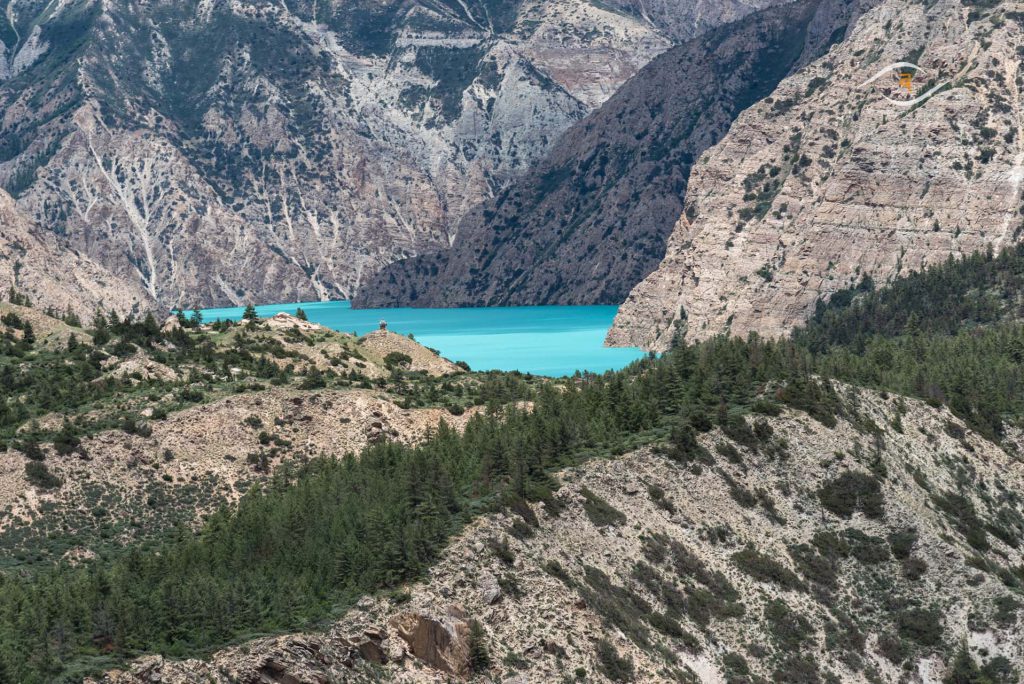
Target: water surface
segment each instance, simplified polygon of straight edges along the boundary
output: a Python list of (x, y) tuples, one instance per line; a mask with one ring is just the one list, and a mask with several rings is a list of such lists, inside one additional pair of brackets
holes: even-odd
[[(405, 335), (412, 334), (419, 343), (438, 350), (447, 358), (468, 363), (473, 370), (517, 370), (538, 375), (553, 376), (572, 375), (576, 370), (598, 372), (622, 368), (645, 353), (635, 348), (607, 348), (602, 344), (617, 311), (617, 306), (549, 306), (437, 309), (400, 308), (378, 309), (352, 309), (348, 301), (322, 302), (256, 306), (260, 317), (269, 317), (279, 312), (294, 313), (301, 306), (310, 320), (336, 330), (362, 335), (378, 328), (380, 320), (386, 320), (390, 331)], [(203, 309), (204, 322), (219, 319), (240, 320), (244, 308)]]

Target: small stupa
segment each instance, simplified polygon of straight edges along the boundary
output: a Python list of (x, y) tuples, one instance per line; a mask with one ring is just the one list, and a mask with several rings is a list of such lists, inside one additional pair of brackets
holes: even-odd
[(379, 328), (382, 332), (387, 330), (387, 324), (386, 320), (380, 320), (379, 324)]

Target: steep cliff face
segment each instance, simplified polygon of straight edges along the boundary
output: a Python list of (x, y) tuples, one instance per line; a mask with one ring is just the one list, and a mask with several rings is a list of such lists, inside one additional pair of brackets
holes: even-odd
[(34, 225), (18, 209), (10, 195), (0, 189), (0, 296), (5, 297), (12, 286), (20, 295), (27, 296), (35, 307), (42, 309), (52, 309), (63, 314), (69, 311), (88, 323), (99, 307), (119, 314), (140, 313), (156, 305), (142, 289), (117, 277), (87, 257), (71, 249), (54, 235)]
[[(642, 66), (680, 39), (765, 3), (732, 3), (716, 9), (691, 0), (674, 0), (654, 16), (583, 0), (320, 2), (127, 2), (10, 0), (0, 27), (0, 181), (39, 224), (53, 229), (118, 274), (134, 278), (165, 306), (349, 297), (368, 274), (398, 258), (448, 247), (462, 214), (542, 156), (561, 132), (601, 103)], [(687, 22), (668, 22), (671, 7), (687, 8)]]
[(356, 301), (357, 306), (417, 305), (435, 306), (620, 303), (634, 285), (652, 271), (664, 255), (665, 241), (682, 211), (692, 161), (720, 138), (740, 111), (767, 95), (794, 68), (815, 58), (841, 35), (859, 3), (842, 0), (805, 0), (756, 13), (741, 21), (716, 29), (657, 58), (595, 113), (569, 130), (536, 169), (467, 215), (451, 250), (402, 261), (385, 269), (362, 288)]
[(796, 411), (756, 421), (758, 438), (741, 444), (716, 430), (701, 439), (710, 454), (701, 465), (683, 466), (646, 449), (611, 460), (598, 460), (562, 474), (554, 503), (522, 512), (487, 516), (473, 523), (451, 544), (427, 580), (406, 588), (405, 600), (366, 599), (324, 633), (266, 638), (218, 652), (211, 659), (178, 661), (151, 656), (102, 680), (119, 684), (209, 682), (450, 681), (454, 673), (478, 681), (560, 681), (568, 676), (598, 682), (940, 682), (950, 671), (962, 645), (994, 681), (1014, 681), (1024, 659), (1020, 604), (1013, 589), (1023, 560), (1017, 544), (1024, 522), (1017, 492), (1024, 483), (1014, 439), (1002, 449), (972, 433), (948, 413), (920, 403), (847, 388), (841, 391), (853, 412), (831, 429)]
[[(694, 164), (684, 213), (671, 236), (663, 264), (629, 295), (608, 338), (610, 343), (664, 349), (679, 332), (698, 340), (718, 333), (779, 335), (805, 319), (819, 300), (870, 275), (877, 283), (946, 258), (1020, 240), (1021, 181), (1024, 177), (1024, 115), (1021, 97), (1022, 12), (1016, 3), (971, 3), (947, 0), (931, 3), (889, 0), (862, 17), (847, 40), (804, 70), (783, 82), (771, 97), (742, 114), (721, 143)], [(904, 60), (920, 65), (913, 96), (901, 91), (894, 71), (866, 87), (858, 87), (887, 65)], [(921, 104), (903, 107), (888, 100), (905, 101), (944, 83), (949, 84)]]

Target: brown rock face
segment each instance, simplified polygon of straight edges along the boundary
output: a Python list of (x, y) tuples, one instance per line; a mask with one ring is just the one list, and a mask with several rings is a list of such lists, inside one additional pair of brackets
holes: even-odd
[(432, 668), (460, 676), (468, 673), (468, 641), (469, 625), (463, 620), (453, 617), (438, 619), (416, 613), (404, 613), (394, 617), (391, 621), (390, 625), (407, 645), (409, 653), (428, 664)]
[[(926, 4), (889, 0), (862, 17), (846, 42), (781, 84), (773, 96), (742, 114), (722, 142), (694, 164), (684, 213), (670, 238), (665, 260), (627, 299), (607, 340), (613, 344), (664, 350), (678, 332), (697, 340), (720, 333), (782, 335), (813, 312), (816, 302), (871, 275), (876, 283), (949, 257), (1014, 243), (1021, 236), (1021, 182), (1024, 177), (1024, 118), (1019, 53), (1022, 44), (1021, 15), (1002, 2), (992, 10), (970, 9), (953, 0)], [(926, 71), (916, 78), (918, 93), (947, 81), (949, 86), (915, 108), (895, 105), (883, 98), (902, 98), (894, 74), (863, 88), (857, 87), (889, 63), (914, 61)]]
[(11, 196), (0, 189), (0, 288), (4, 299), (12, 286), (22, 295), (27, 295), (36, 308), (75, 313), (85, 323), (90, 322), (95, 311), (100, 307), (119, 314), (140, 313), (157, 305), (140, 287), (120, 279), (87, 257), (72, 249), (51, 233), (36, 226), (19, 210)]

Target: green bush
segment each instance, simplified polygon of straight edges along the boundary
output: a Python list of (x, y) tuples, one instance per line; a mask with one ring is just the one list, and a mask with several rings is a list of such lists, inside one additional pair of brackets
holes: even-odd
[(884, 499), (879, 481), (873, 474), (853, 471), (847, 471), (838, 477), (825, 483), (818, 491), (819, 500), (825, 508), (839, 517), (850, 518), (855, 512), (860, 511), (870, 518), (881, 518), (884, 514)]
[(799, 650), (804, 642), (813, 634), (813, 629), (807, 619), (793, 610), (783, 601), (779, 599), (774, 599), (767, 602), (764, 608), (763, 614), (769, 635), (782, 652), (795, 652)]
[(619, 526), (625, 524), (627, 518), (623, 513), (612, 506), (605, 500), (587, 488), (583, 486), (580, 491), (584, 498), (584, 509), (588, 517), (594, 525), (599, 527), (610, 526)]
[(399, 352), (389, 352), (384, 358), (385, 365), (390, 368), (407, 368), (411, 366), (413, 360), (411, 356), (407, 354)]
[(785, 589), (795, 591), (805, 589), (796, 574), (772, 558), (763, 554), (748, 546), (747, 548), (735, 553), (731, 557), (734, 564), (741, 570), (752, 577), (760, 581), (773, 583)]
[(629, 655), (621, 656), (612, 644), (605, 639), (599, 639), (596, 645), (596, 653), (600, 669), (607, 678), (614, 682), (632, 682), (635, 676), (634, 663)]
[(469, 653), (468, 658), (470, 671), (474, 674), (481, 674), (486, 672), (492, 667), (492, 662), (487, 641), (487, 635), (481, 624), (476, 620), (470, 621), (470, 628), (468, 636), (468, 647)]
[(41, 461), (32, 460), (25, 463), (25, 474), (30, 484), (41, 489), (55, 489), (61, 487), (63, 483), (61, 479), (50, 472), (46, 464)]
[(900, 636), (924, 646), (937, 646), (941, 644), (943, 630), (939, 611), (923, 609), (910, 609), (902, 612), (897, 616), (897, 626)]

